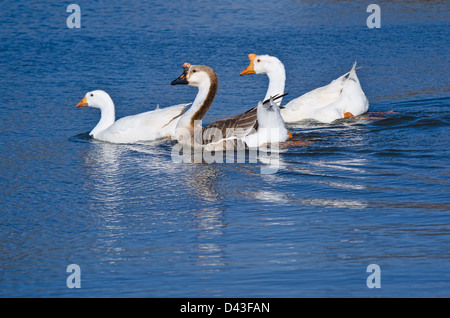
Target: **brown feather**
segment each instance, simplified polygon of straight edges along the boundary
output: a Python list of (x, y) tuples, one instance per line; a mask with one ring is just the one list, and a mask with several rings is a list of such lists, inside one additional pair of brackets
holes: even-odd
[[(207, 126), (203, 127), (203, 144), (208, 143), (218, 139), (218, 137), (224, 138), (228, 138), (234, 136), (237, 138), (242, 138), (248, 135), (256, 130), (258, 125), (257, 120), (257, 106), (244, 113), (228, 118), (217, 121)], [(222, 136), (214, 136), (214, 132), (220, 132)]]
[[(203, 143), (209, 143), (218, 140), (218, 137), (223, 138), (228, 138), (233, 136), (239, 139), (254, 133), (258, 129), (257, 112), (257, 107), (253, 107), (244, 113), (228, 118), (217, 121), (207, 126), (203, 127)], [(274, 101), (282, 97), (287, 95), (287, 93), (279, 95), (276, 95), (272, 97)], [(266, 104), (270, 102), (270, 99), (264, 101), (263, 104)], [(221, 132), (221, 136), (213, 135), (218, 132)]]
[(212, 68), (204, 66), (196, 66), (198, 69), (203, 70), (207, 72), (210, 78), (211, 82), (209, 90), (207, 96), (204, 101), (202, 107), (195, 113), (191, 119), (191, 127), (195, 126), (194, 125), (194, 121), (202, 119), (211, 106), (213, 102), (218, 89), (218, 79), (217, 75), (213, 70)]

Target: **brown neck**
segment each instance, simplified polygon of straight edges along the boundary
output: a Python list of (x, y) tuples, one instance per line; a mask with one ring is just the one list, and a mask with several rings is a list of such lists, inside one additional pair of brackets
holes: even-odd
[(218, 89), (218, 79), (216, 73), (212, 71), (213, 72), (209, 72), (209, 73), (211, 80), (210, 87), (206, 97), (202, 105), (194, 114), (191, 118), (190, 124), (192, 128), (194, 125), (194, 121), (199, 120), (201, 120), (205, 115), (211, 106), (212, 104)]

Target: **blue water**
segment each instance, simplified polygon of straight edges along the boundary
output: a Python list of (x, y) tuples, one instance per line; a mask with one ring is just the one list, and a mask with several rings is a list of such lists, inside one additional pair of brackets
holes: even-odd
[[(0, 297), (446, 297), (450, 296), (450, 159), (449, 6), (447, 1), (397, 1), (393, 4), (381, 2), (381, 29), (369, 29), (366, 25), (366, 2), (328, 0), (318, 4), (314, 1), (238, 2), (196, 1), (144, 3), (140, 1), (77, 1), (81, 8), (81, 29), (69, 29), (66, 25), (68, 2), (24, 1), (0, 2), (0, 130)], [(196, 88), (168, 85), (181, 74), (183, 62), (211, 65), (219, 75), (219, 90), (214, 103), (203, 122), (209, 122), (246, 111), (265, 95), (268, 79), (264, 75), (238, 76), (247, 65), (249, 53), (276, 55), (286, 65), (286, 102), (349, 71), (355, 59), (362, 68), (357, 72), (373, 111), (394, 113), (374, 114), (327, 125), (306, 121), (289, 127), (295, 138), (310, 141), (310, 145), (286, 147), (280, 154), (278, 171), (273, 174), (260, 174), (263, 163), (173, 163), (171, 156), (173, 142), (166, 141), (136, 145), (114, 145), (85, 138), (100, 118), (97, 110), (74, 107), (88, 90), (103, 89), (114, 99), (118, 117), (194, 100)], [(78, 264), (81, 269), (81, 289), (68, 289), (66, 284), (68, 264)], [(368, 264), (378, 264), (381, 269), (381, 289), (369, 289), (366, 284)]]

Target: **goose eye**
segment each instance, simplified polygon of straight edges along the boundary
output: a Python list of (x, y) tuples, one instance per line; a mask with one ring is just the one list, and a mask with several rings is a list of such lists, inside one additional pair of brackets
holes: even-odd
[(90, 96), (93, 97), (94, 96), (91, 92)]
[(194, 73), (196, 73), (196, 70), (191, 71)]
[(257, 63), (260, 63), (262, 61), (259, 59), (257, 59)]

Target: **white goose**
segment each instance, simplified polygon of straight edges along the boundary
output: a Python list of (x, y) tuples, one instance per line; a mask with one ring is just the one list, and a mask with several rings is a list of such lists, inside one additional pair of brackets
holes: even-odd
[[(356, 62), (351, 71), (334, 80), (328, 85), (315, 89), (300, 96), (286, 104), (281, 110), (281, 115), (286, 123), (291, 123), (306, 119), (312, 119), (329, 124), (335, 120), (347, 117), (357, 116), (364, 113), (368, 110), (369, 103), (362, 89), (358, 78), (356, 74)], [(278, 58), (267, 55), (263, 55), (249, 54), (250, 65), (239, 75), (254, 74), (266, 74), (269, 78), (269, 85), (265, 99), (271, 96), (280, 95), (284, 93), (286, 75), (283, 63)], [(277, 100), (280, 106), (281, 100)]]
[[(191, 65), (186, 62), (183, 66), (184, 73), (170, 84), (173, 85), (186, 85), (198, 87), (198, 93), (191, 107), (182, 115), (177, 124), (175, 137), (180, 143), (189, 144), (195, 147), (202, 147), (208, 150), (228, 149), (231, 145), (234, 148), (243, 146), (250, 147), (259, 147), (266, 143), (282, 142), (287, 140), (290, 136), (286, 129), (285, 124), (281, 117), (278, 107), (273, 107), (275, 104), (272, 99), (264, 102), (244, 113), (233, 117), (217, 121), (205, 127), (201, 127), (201, 120), (212, 104), (218, 88), (218, 80), (217, 75), (212, 68), (202, 65)], [(264, 129), (269, 132), (262, 133)]]
[(121, 118), (115, 122), (115, 106), (109, 94), (101, 90), (97, 90), (87, 93), (83, 99), (78, 103), (76, 107), (91, 107), (100, 109), (101, 113), (101, 119), (89, 135), (98, 140), (114, 143), (133, 143), (141, 141), (148, 141), (166, 137), (173, 134), (178, 120), (183, 113), (185, 108), (190, 104), (181, 104), (173, 106), (146, 112)]
[(247, 146), (251, 148), (260, 147), (265, 144), (276, 142), (284, 142), (293, 136), (288, 131), (280, 112), (280, 109), (276, 103), (275, 100), (282, 97), (275, 96), (275, 99), (271, 96), (269, 99), (258, 103), (257, 110), (257, 116), (258, 128), (256, 133), (246, 136), (244, 140)]

